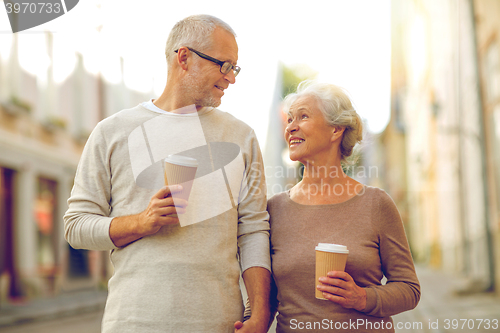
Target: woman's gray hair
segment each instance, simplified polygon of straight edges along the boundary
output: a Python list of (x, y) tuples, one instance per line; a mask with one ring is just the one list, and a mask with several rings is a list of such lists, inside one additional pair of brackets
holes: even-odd
[(346, 158), (352, 155), (354, 146), (363, 139), (363, 124), (360, 117), (354, 108), (346, 90), (333, 84), (323, 83), (310, 80), (306, 80), (299, 84), (296, 92), (286, 96), (283, 102), (283, 109), (285, 113), (289, 114), (290, 108), (295, 101), (301, 97), (306, 96), (313, 96), (318, 102), (319, 109), (323, 114), (327, 122), (330, 126), (334, 126), (344, 127), (345, 129), (340, 147), (343, 162), (347, 162)]
[(170, 67), (175, 56), (175, 52), (174, 51), (183, 46), (187, 46), (193, 48), (202, 52), (212, 46), (212, 34), (216, 27), (220, 27), (234, 35), (236, 38), (236, 34), (230, 26), (219, 18), (209, 15), (192, 15), (176, 23), (172, 29), (167, 40), (165, 52), (168, 67)]

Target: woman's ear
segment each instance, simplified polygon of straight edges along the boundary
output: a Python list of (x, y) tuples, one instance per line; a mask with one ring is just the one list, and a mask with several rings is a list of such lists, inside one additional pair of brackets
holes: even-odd
[(339, 126), (334, 126), (332, 130), (331, 142), (333, 142), (337, 140), (342, 137), (345, 130), (345, 127)]

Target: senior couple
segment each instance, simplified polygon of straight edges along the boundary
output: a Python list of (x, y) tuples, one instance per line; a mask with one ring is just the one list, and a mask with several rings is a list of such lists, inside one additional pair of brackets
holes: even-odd
[[(305, 164), (303, 179), (290, 190), (276, 195), (267, 202), (261, 153), (253, 130), (229, 114), (217, 109), (226, 90), (239, 73), (238, 48), (232, 28), (220, 19), (207, 15), (186, 17), (175, 25), (168, 38), (166, 48), (168, 79), (163, 93), (158, 98), (119, 112), (99, 123), (90, 136), (79, 163), (65, 219), (65, 236), (72, 247), (108, 251), (115, 271), (109, 281), (107, 300), (102, 323), (102, 332), (241, 332), (267, 332), (276, 312), (277, 332), (334, 331), (333, 324), (327, 328), (311, 323), (343, 323), (343, 332), (349, 332), (344, 323), (362, 320), (368, 325), (351, 330), (359, 332), (394, 332), (390, 316), (414, 308), (419, 301), (420, 290), (400, 216), (391, 198), (382, 190), (359, 183), (342, 172), (341, 163), (352, 154), (353, 148), (362, 138), (362, 123), (344, 90), (331, 84), (305, 82), (284, 101), (287, 123), (284, 137), (289, 147), (290, 159)], [(199, 150), (201, 164), (188, 202), (175, 196), (183, 189), (179, 186), (162, 186), (154, 176), (166, 155)], [(320, 242), (346, 245), (349, 251), (345, 272), (333, 271), (315, 281), (315, 246)], [(247, 309), (251, 315), (243, 321), (243, 302), (239, 286), (240, 271), (248, 293)], [(225, 143), (237, 148), (235, 155), (221, 165), (227, 150), (217, 152), (218, 143)], [(327, 300), (315, 299), (315, 284)]]

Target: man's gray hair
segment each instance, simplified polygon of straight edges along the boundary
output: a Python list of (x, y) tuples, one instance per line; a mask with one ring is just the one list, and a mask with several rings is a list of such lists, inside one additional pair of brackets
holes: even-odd
[(183, 46), (191, 47), (202, 52), (211, 47), (213, 41), (212, 40), (211, 36), (216, 27), (220, 27), (234, 35), (236, 38), (236, 34), (230, 26), (219, 18), (209, 15), (192, 15), (176, 23), (172, 29), (167, 40), (165, 52), (168, 67), (170, 67), (175, 57), (175, 53), (174, 51)]

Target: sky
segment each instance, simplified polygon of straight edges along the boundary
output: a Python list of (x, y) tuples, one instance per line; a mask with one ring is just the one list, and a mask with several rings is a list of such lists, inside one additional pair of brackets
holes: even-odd
[[(121, 0), (80, 0), (77, 6), (65, 15), (45, 24), (20, 33), (28, 41), (19, 45), (28, 48), (36, 55), (37, 44), (29, 41), (31, 36), (46, 30), (54, 32), (54, 46), (60, 49), (55, 60), (54, 72), (55, 80), (63, 81), (75, 68), (74, 50), (84, 54), (85, 67), (90, 73), (100, 71), (109, 82), (120, 80), (119, 56), (123, 57), (125, 63), (124, 80), (128, 87), (142, 91), (154, 91), (152, 98), (160, 95), (166, 82), (166, 68), (164, 52), (165, 43), (172, 26), (184, 17), (195, 14), (209, 14), (219, 17), (230, 25), (236, 33), (239, 50), (238, 64), (242, 69), (236, 81), (227, 91), (219, 108), (232, 114), (254, 128), (261, 145), (265, 144), (269, 114), (275, 92), (275, 84), (280, 62), (289, 66), (306, 65), (318, 73), (317, 79), (344, 87), (349, 91), (358, 112), (366, 121), (371, 132), (381, 132), (389, 121), (390, 107), (390, 0), (374, 0), (246, 1), (201, 1), (195, 0), (183, 2), (158, 0), (125, 1)], [(0, 9), (0, 51), (7, 41), (10, 28), (6, 12)], [(47, 60), (39, 57), (41, 68)]]

